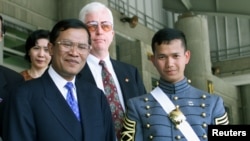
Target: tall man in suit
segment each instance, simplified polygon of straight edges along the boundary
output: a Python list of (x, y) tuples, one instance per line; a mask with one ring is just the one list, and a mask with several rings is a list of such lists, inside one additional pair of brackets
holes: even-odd
[(79, 13), (79, 18), (82, 22), (86, 23), (90, 31), (92, 44), (92, 48), (89, 55), (87, 59), (87, 63), (84, 68), (81, 72), (86, 80), (96, 85), (104, 91), (104, 87), (101, 74), (102, 67), (99, 64), (100, 60), (104, 60), (107, 64), (108, 70), (111, 74), (113, 78), (117, 89), (120, 102), (124, 111), (127, 109), (125, 104), (128, 99), (146, 93), (146, 90), (140, 75), (136, 67), (116, 60), (112, 59), (109, 54), (109, 48), (112, 42), (115, 32), (113, 26), (113, 16), (111, 11), (108, 7), (101, 3), (97, 2), (91, 2), (83, 7)]
[[(10, 95), (12, 90), (13, 90), (20, 84), (25, 81), (24, 80), (23, 77), (18, 73), (13, 70), (10, 69), (0, 65), (0, 141), (1, 141), (3, 127), (3, 125), (1, 125), (7, 121), (3, 122), (3, 117), (7, 115), (7, 111), (2, 110), (7, 106), (6, 103)], [(1, 15), (0, 16), (0, 43), (3, 39), (4, 33), (3, 19)]]
[[(85, 81), (81, 74), (77, 75), (86, 63), (86, 59), (91, 48), (90, 34), (85, 24), (83, 24), (79, 19), (66, 19), (58, 22), (53, 28), (50, 35), (49, 52), (52, 57), (51, 64), (48, 69), (40, 78), (29, 81), (23, 85), (17, 90), (15, 95), (12, 100), (10, 110), (10, 118), (8, 136), (8, 141), (90, 141), (114, 141), (115, 139), (114, 129), (109, 105), (103, 92), (94, 85)], [(69, 82), (73, 83), (73, 90), (67, 90), (65, 86)], [(67, 103), (70, 96), (71, 100), (70, 104)], [(73, 109), (68, 105), (74, 105)]]

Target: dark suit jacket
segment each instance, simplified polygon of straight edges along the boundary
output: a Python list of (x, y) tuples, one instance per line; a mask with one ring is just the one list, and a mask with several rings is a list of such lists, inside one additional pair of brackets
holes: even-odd
[(0, 132), (0, 136), (2, 136), (2, 130), (3, 116), (7, 115), (3, 112), (3, 109), (7, 100), (7, 96), (9, 96), (12, 90), (14, 90), (16, 86), (17, 86), (24, 81), (23, 77), (18, 73), (10, 69), (3, 66), (0, 66), (0, 99)]
[[(141, 77), (136, 67), (113, 59), (111, 59), (111, 62), (112, 64), (117, 77), (120, 85), (124, 100), (125, 105), (126, 104), (128, 99), (145, 94), (146, 94), (146, 90)], [(86, 64), (80, 73), (81, 73), (85, 80), (96, 85), (96, 83), (89, 67), (87, 63)]]
[(10, 117), (8, 137), (8, 141), (115, 141), (115, 136), (110, 109), (104, 93), (95, 86), (77, 77), (75, 83), (77, 90), (78, 103), (81, 117), (81, 122), (79, 122), (70, 108), (62, 95), (52, 80), (47, 71), (39, 78), (34, 80), (28, 81), (18, 89), (17, 93), (13, 97), (10, 109)]

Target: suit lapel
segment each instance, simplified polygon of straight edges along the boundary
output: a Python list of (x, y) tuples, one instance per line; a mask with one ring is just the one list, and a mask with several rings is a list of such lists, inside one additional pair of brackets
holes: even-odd
[(86, 97), (87, 91), (88, 88), (86, 87), (84, 82), (79, 83), (81, 82), (77, 80), (76, 79), (77, 94), (78, 100), (79, 110), (81, 114), (81, 120), (84, 125), (85, 120), (86, 122), (85, 118), (88, 116), (84, 115), (84, 114), (88, 113), (87, 110), (88, 105), (89, 107), (88, 102), (88, 98)]
[(78, 75), (78, 76), (82, 77), (85, 81), (89, 82), (97, 86), (94, 78), (89, 67), (87, 63), (86, 63), (84, 67)]
[(129, 88), (131, 87), (130, 84), (131, 86), (130, 80), (131, 82), (130, 78), (131, 79), (129, 75), (128, 73), (127, 75), (127, 71), (123, 71), (128, 69), (129, 68), (125, 68), (124, 65), (123, 65), (119, 62), (115, 60), (111, 59), (111, 62), (113, 66), (115, 72), (118, 77), (117, 78), (119, 82), (121, 89), (124, 99), (124, 100), (126, 104), (126, 99), (128, 99), (132, 93), (131, 93)]
[(111, 59), (111, 62), (112, 64), (116, 75), (120, 77), (117, 77), (118, 80), (122, 88), (123, 86), (124, 88), (124, 84), (126, 84), (126, 82), (127, 84), (126, 79), (128, 80), (129, 78), (128, 74), (127, 76), (122, 65), (118, 64), (118, 62)]
[(78, 137), (80, 134), (81, 136), (81, 125), (68, 105), (66, 101), (52, 80), (47, 72), (46, 70), (45, 75), (42, 76), (43, 85), (41, 86), (46, 86), (45, 91), (45, 99), (44, 97), (45, 102), (54, 115), (58, 120), (58, 121), (64, 128), (66, 130), (71, 134), (73, 138)]

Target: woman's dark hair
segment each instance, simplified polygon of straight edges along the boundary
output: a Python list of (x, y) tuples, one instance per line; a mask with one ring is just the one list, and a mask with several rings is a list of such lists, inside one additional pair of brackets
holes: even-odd
[(48, 30), (40, 29), (38, 30), (37, 30), (31, 33), (27, 39), (25, 45), (25, 59), (30, 62), (31, 62), (31, 60), (29, 54), (30, 49), (36, 45), (37, 44), (37, 40), (42, 39), (48, 39), (49, 41), (49, 36), (50, 32)]

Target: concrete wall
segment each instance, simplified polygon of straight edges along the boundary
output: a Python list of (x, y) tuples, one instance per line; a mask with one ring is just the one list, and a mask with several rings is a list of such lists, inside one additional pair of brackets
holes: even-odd
[(53, 26), (58, 17), (57, 12), (57, 0), (45, 0), (41, 1), (37, 0), (11, 0), (13, 1), (5, 0), (1, 0), (0, 3), (0, 13), (8, 16), (36, 27), (38, 28), (42, 28), (49, 29)]

